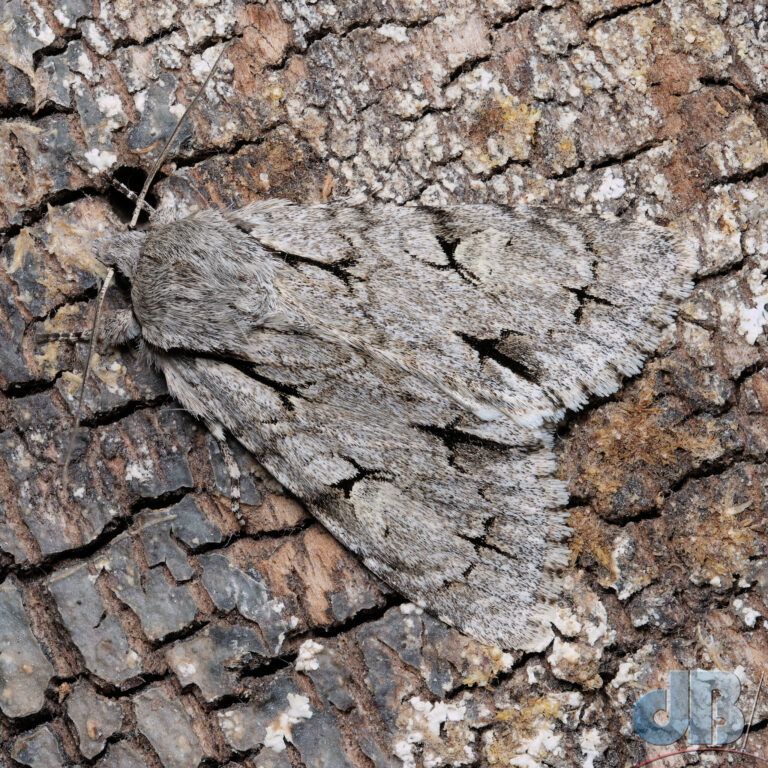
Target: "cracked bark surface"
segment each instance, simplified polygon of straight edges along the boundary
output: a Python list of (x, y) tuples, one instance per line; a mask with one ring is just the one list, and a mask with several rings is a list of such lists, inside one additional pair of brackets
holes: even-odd
[[(669, 669), (720, 668), (738, 673), (746, 715), (768, 658), (768, 468), (767, 234), (768, 178), (768, 19), (764, 6), (749, 0), (521, 2), (515, 0), (249, 3), (239, 0), (138, 4), (115, 0), (11, 0), (0, 11), (0, 398), (0, 765), (207, 766), (632, 766), (667, 749), (642, 743), (632, 728), (632, 706), (645, 691), (667, 686)], [(109, 185), (111, 175), (136, 188), (226, 39), (232, 40), (228, 59), (182, 132), (152, 196), (181, 211), (281, 196), (305, 202), (341, 197), (381, 183), (380, 197), (398, 202), (529, 202), (649, 218), (669, 224), (700, 242), (702, 267), (695, 290), (657, 355), (613, 397), (570, 417), (558, 435), (560, 473), (571, 490), (572, 560), (550, 641), (536, 653), (504, 652), (479, 645), (405, 603), (370, 575), (241, 451), (245, 531), (230, 515), (224, 466), (214, 441), (167, 397), (163, 382), (129, 349), (99, 356), (89, 388), (69, 496), (55, 483), (85, 356), (83, 345), (35, 343), (36, 333), (86, 329), (102, 268), (90, 252), (95, 239), (120, 230), (127, 205)], [(768, 752), (768, 698), (758, 701), (749, 746), (755, 754)], [(113, 290), (107, 310), (126, 304)]]

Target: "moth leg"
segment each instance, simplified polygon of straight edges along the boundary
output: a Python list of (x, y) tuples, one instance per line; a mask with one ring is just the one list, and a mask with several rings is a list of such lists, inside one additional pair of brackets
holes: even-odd
[(39, 333), (35, 335), (35, 343), (69, 342), (67, 343), (88, 342), (90, 339), (90, 333), (85, 330), (80, 332), (63, 332)]
[(218, 444), (230, 482), (230, 489), (231, 511), (235, 516), (241, 528), (245, 526), (245, 521), (240, 509), (241, 489), (240, 483), (241, 477), (240, 469), (228, 444), (221, 425), (206, 422), (206, 425)]
[[(140, 328), (133, 315), (132, 310), (119, 310), (106, 320), (98, 335), (103, 348), (108, 349), (123, 345), (137, 338), (140, 334)], [(63, 332), (41, 333), (36, 334), (35, 339), (37, 343), (67, 342), (72, 343), (90, 343), (91, 336), (90, 331), (76, 331), (74, 332)]]
[(358, 207), (368, 204), (375, 195), (383, 189), (383, 184), (376, 182), (366, 189), (333, 202), (338, 205), (349, 207)]

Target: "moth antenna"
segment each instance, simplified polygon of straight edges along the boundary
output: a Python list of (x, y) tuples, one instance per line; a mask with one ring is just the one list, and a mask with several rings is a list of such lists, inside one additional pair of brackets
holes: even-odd
[(222, 57), (229, 47), (231, 43), (225, 44), (211, 68), (201, 88), (199, 89), (179, 120), (176, 125), (173, 132), (168, 140), (146, 179), (142, 189), (136, 201), (136, 205), (129, 226), (131, 229), (135, 227), (138, 220), (139, 213), (141, 208), (144, 203), (144, 199), (155, 176), (158, 172), (166, 158), (172, 144), (175, 140), (185, 119), (193, 109), (207, 86), (213, 75), (217, 69)]
[[(124, 184), (118, 180), (113, 178), (111, 181), (112, 186), (113, 186), (130, 200), (138, 203), (139, 196)], [(150, 215), (155, 213), (155, 208), (144, 199), (140, 204), (142, 208), (150, 214)]]
[(98, 297), (91, 330), (91, 334), (83, 377), (80, 386), (77, 406), (63, 463), (63, 485), (67, 486), (68, 470), (80, 421), (85, 395), (87, 378), (90, 371), (99, 322), (107, 290), (114, 276), (114, 270), (110, 267), (101, 287)]

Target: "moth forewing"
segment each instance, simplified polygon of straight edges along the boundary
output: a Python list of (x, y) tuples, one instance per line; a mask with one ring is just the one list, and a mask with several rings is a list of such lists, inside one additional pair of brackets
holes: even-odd
[[(659, 230), (553, 211), (518, 211), (500, 206), (459, 206), (438, 210), (373, 204), (351, 208), (337, 204), (304, 206), (267, 201), (225, 214), (209, 211), (149, 229), (135, 264), (132, 256), (123, 259), (133, 271), (131, 300), (152, 360), (164, 373), (171, 393), (220, 438), (230, 433), (378, 576), (443, 620), (484, 641), (507, 647), (534, 647), (543, 632), (548, 608), (558, 589), (556, 572), (567, 560), (566, 489), (556, 477), (551, 432), (567, 407), (578, 407), (591, 393), (610, 394), (656, 344), (677, 300), (688, 293), (695, 261), (683, 243)], [(347, 282), (320, 265), (332, 263), (353, 232), (358, 246), (346, 246), (345, 259), (355, 277)], [(471, 277), (440, 265), (449, 238), (463, 264), (475, 268)], [(508, 237), (483, 239), (480, 225), (487, 220), (508, 228)], [(402, 248), (412, 226), (418, 231), (417, 255)], [(263, 225), (247, 226), (268, 215), (277, 235), (261, 236)], [(196, 300), (207, 307), (203, 318), (189, 310)], [(142, 278), (145, 267), (159, 271)]]

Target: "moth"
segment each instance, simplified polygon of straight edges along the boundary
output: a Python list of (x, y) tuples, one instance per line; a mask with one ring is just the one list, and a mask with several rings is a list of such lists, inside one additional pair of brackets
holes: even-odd
[(130, 280), (131, 307), (107, 320), (100, 338), (107, 344), (140, 341), (151, 364), (164, 373), (169, 392), (222, 443), (231, 434), (338, 539), (389, 585), (444, 621), (481, 640), (507, 648), (527, 646), (543, 631), (567, 553), (566, 485), (554, 476), (553, 431), (568, 410), (579, 410), (591, 395), (606, 396), (617, 390), (622, 378), (638, 373), (690, 288), (696, 260), (688, 244), (663, 228), (548, 209), (514, 209), (497, 205), (456, 205), (437, 208), (347, 202), (305, 205), (273, 198), (228, 211), (207, 210), (176, 221), (157, 214), (146, 229), (117, 235), (98, 257)]

